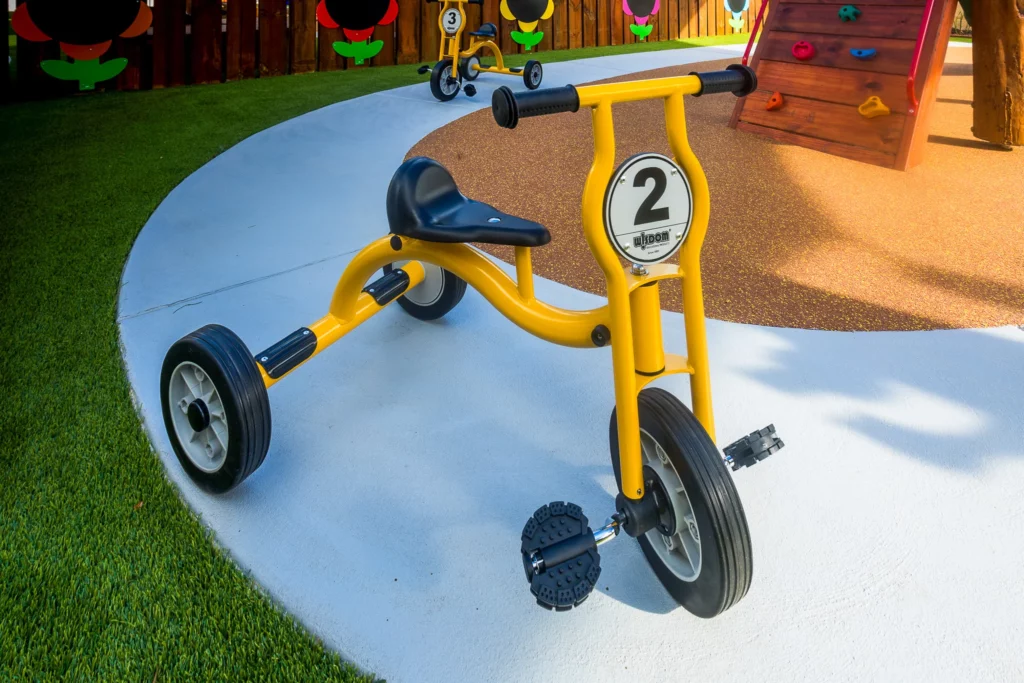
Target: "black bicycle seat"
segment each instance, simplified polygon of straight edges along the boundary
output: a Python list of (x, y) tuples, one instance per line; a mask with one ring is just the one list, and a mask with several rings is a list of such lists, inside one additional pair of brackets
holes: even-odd
[(500, 211), (487, 204), (467, 198), (459, 190), (453, 178), (446, 168), (436, 161), (426, 157), (415, 157), (404, 162), (395, 173), (388, 188), (386, 207), (391, 233), (430, 242), (457, 243), (482, 243), (530, 247), (542, 246), (550, 241), (550, 233), (544, 226)]
[(469, 32), (469, 35), (473, 36), (494, 38), (497, 34), (497, 27), (492, 23), (488, 22), (483, 24), (475, 31)]

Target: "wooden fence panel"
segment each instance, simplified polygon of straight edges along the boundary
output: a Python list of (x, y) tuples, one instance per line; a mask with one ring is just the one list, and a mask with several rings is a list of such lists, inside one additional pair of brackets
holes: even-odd
[(611, 13), (610, 41), (611, 45), (620, 45), (623, 41), (624, 15), (621, 4), (618, 0), (612, 0)]
[(564, 0), (561, 2), (555, 2), (554, 11), (552, 18), (552, 31), (554, 35), (553, 49), (558, 50), (569, 49), (569, 32), (568, 1)]
[(598, 17), (597, 24), (597, 46), (606, 46), (610, 45), (610, 39), (611, 19), (610, 15), (611, 11), (618, 9), (618, 4), (612, 0), (597, 0), (597, 13)]
[(550, 18), (539, 22), (536, 31), (543, 31), (543, 38), (534, 49), (534, 51), (541, 52), (552, 51), (554, 44), (553, 18)]
[(230, 81), (235, 80), (252, 78), (256, 77), (256, 37), (257, 9), (256, 0), (229, 0), (227, 7), (227, 35), (225, 60), (226, 64), (226, 79)]
[[(9, 68), (4, 68), (1, 76), (0, 74), (0, 102), (5, 102), (11, 98), (12, 82), (11, 84), (9, 64), (11, 56), (10, 51), (9, 40), (2, 54), (10, 59), (4, 64)], [(5, 13), (5, 34), (9, 35), (10, 31), (9, 24), (9, 13)]]
[(401, 64), (412, 64), (420, 62), (419, 35), (420, 7), (421, 0), (399, 0), (399, 13), (396, 21), (397, 29), (397, 61)]
[(396, 35), (397, 25), (397, 21), (389, 25), (383, 26), (378, 26), (375, 31), (372, 40), (382, 40), (383, 44), (381, 51), (372, 61), (373, 66), (387, 66), (397, 64), (396, 58), (397, 40)]
[(583, 46), (588, 47), (593, 47), (597, 46), (597, 0), (583, 0)]
[(679, 7), (678, 0), (667, 0), (667, 8), (665, 2), (662, 3), (661, 12), (666, 13), (668, 26), (667, 30), (668, 40), (674, 40), (679, 38)]
[(259, 0), (259, 21), (260, 61), (259, 68), (261, 77), (285, 75), (288, 68), (288, 37), (287, 33), (286, 16), (287, 9), (286, 0)]
[(317, 67), (317, 44), (316, 40), (317, 24), (316, 14), (317, 0), (291, 0), (291, 47), (290, 70), (292, 74), (306, 73), (315, 71)]
[(222, 31), (221, 0), (192, 0), (192, 26), (191, 31), (192, 41), (191, 60), (192, 82), (198, 84), (222, 82), (222, 51), (221, 47)]
[(576, 49), (582, 47), (582, 0), (566, 0), (569, 10), (569, 24), (568, 28), (569, 34), (569, 49)]
[(121, 90), (133, 91), (142, 89), (143, 48), (144, 37), (129, 39), (119, 38), (114, 41), (114, 51), (116, 55), (127, 59), (128, 63), (116, 80), (116, 89)]
[(439, 25), (440, 3), (430, 3), (422, 2), (420, 12), (420, 59), (433, 65), (437, 60), (440, 47), (440, 29)]
[(333, 43), (337, 41), (342, 41), (346, 39), (341, 28), (329, 29), (318, 25), (318, 69), (321, 71), (335, 71), (345, 68), (345, 60), (333, 49)]
[[(659, 12), (652, 18), (655, 22), (655, 28), (652, 34), (652, 38), (656, 33), (658, 41), (663, 41), (668, 40), (669, 34), (669, 28), (670, 22), (669, 9), (664, 1), (660, 7)], [(671, 0), (668, 0), (667, 4), (671, 4)]]
[(186, 26), (185, 0), (156, 0), (154, 7), (153, 32), (152, 48), (153, 52), (153, 87), (176, 86), (185, 84), (185, 48)]

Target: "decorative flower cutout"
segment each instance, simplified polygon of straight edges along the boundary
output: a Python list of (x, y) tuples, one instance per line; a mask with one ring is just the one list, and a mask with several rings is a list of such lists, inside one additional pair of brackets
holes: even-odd
[(75, 61), (49, 60), (42, 62), (41, 66), (45, 72), (58, 79), (79, 81), (80, 90), (93, 90), (96, 83), (116, 77), (127, 66), (127, 58), (112, 59), (102, 64), (98, 60), (110, 47), (115, 37), (133, 38), (144, 34), (152, 22), (152, 12), (146, 3), (139, 0), (26, 0), (13, 14), (11, 24), (15, 33), (23, 39), (34, 42), (58, 41), (63, 52)]
[(734, 29), (734, 33), (742, 30), (744, 25), (742, 13), (749, 9), (749, 0), (724, 0), (725, 9), (733, 15), (728, 21), (729, 25)]
[(317, 17), (320, 24), (327, 28), (342, 28), (344, 34), (351, 42), (338, 41), (332, 44), (335, 51), (342, 56), (354, 59), (356, 64), (363, 64), (366, 59), (376, 56), (383, 47), (383, 41), (379, 40), (369, 43), (376, 25), (388, 25), (394, 22), (398, 14), (399, 8), (396, 0), (321, 0), (317, 8)]
[(502, 16), (509, 21), (517, 21), (521, 31), (512, 31), (510, 35), (516, 43), (523, 45), (528, 51), (543, 39), (544, 33), (540, 31), (535, 32), (538, 22), (550, 18), (554, 10), (554, 0), (501, 0), (500, 9)]
[(649, 19), (659, 11), (660, 7), (660, 0), (622, 0), (623, 11), (626, 15), (634, 17), (634, 24), (630, 25), (630, 31), (642, 41), (653, 31), (653, 25), (648, 24)]

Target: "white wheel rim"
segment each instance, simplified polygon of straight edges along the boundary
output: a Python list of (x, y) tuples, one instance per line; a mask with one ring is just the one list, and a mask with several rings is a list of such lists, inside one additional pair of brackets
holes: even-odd
[(531, 83), (535, 85), (539, 85), (541, 78), (541, 68), (538, 64), (531, 69), (530, 74)]
[(466, 65), (466, 70), (467, 76), (471, 79), (478, 75), (478, 72), (475, 71), (473, 67), (481, 62), (478, 57), (474, 55), (467, 60)]
[(444, 95), (452, 95), (458, 92), (459, 86), (457, 79), (452, 79), (452, 69), (451, 65), (447, 65), (442, 71), (440, 79), (440, 89)]
[[(441, 298), (444, 287), (444, 272), (440, 266), (421, 262), (425, 272), (424, 280), (419, 284), (406, 292), (404, 296), (408, 301), (418, 306), (426, 307), (434, 304)], [(409, 262), (409, 260), (396, 262), (392, 265), (396, 269)]]
[[(201, 367), (191, 362), (186, 361), (179, 364), (172, 372), (168, 390), (168, 397), (172, 424), (177, 440), (191, 462), (203, 472), (213, 474), (222, 468), (226, 459), (229, 437), (224, 405), (212, 380)], [(203, 401), (209, 412), (209, 425), (201, 431), (194, 431), (189, 421), (187, 413), (190, 404), (197, 400)]]
[(680, 475), (662, 447), (648, 432), (641, 430), (641, 445), (643, 464), (651, 468), (659, 478), (663, 487), (670, 497), (675, 517), (675, 533), (671, 536), (662, 535), (656, 528), (646, 533), (647, 539), (666, 567), (682, 581), (691, 582), (697, 580), (701, 569), (702, 549), (698, 530), (694, 513)]

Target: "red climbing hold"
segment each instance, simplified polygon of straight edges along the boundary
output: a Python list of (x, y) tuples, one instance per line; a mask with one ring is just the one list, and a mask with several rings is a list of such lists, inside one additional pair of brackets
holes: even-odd
[(815, 56), (816, 51), (813, 45), (806, 41), (799, 41), (794, 43), (791, 50), (792, 55), (797, 59), (803, 61), (809, 60)]
[(765, 110), (772, 111), (780, 109), (784, 103), (784, 98), (780, 92), (773, 92), (769, 98), (765, 106)]

